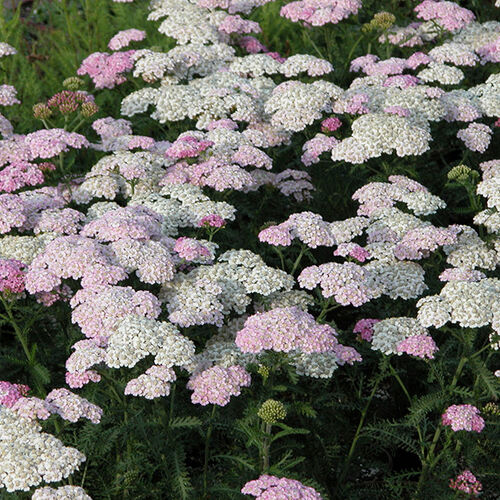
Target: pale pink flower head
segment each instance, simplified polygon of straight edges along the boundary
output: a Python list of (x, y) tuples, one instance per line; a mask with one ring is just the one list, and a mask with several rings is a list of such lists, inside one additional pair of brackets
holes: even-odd
[(325, 133), (328, 132), (332, 132), (336, 130), (341, 127), (342, 123), (340, 119), (336, 117), (329, 117), (322, 121), (321, 124), (322, 131)]
[(368, 341), (371, 341), (373, 336), (373, 326), (381, 320), (378, 319), (366, 318), (358, 321), (353, 328), (353, 332), (360, 334), (361, 339)]
[(187, 261), (193, 261), (201, 259), (205, 261), (206, 259), (210, 260), (212, 256), (210, 249), (206, 247), (203, 243), (195, 239), (186, 237), (181, 237), (176, 240), (173, 250), (178, 253), (181, 258)]
[(261, 475), (258, 479), (247, 482), (241, 490), (243, 494), (254, 496), (258, 500), (322, 500), (321, 496), (314, 488), (305, 486), (300, 481), (284, 478), (279, 478), (275, 476), (265, 475)]
[(451, 426), (452, 430), (456, 432), (460, 430), (479, 432), (483, 430), (485, 424), (484, 420), (480, 415), (478, 408), (469, 404), (464, 404), (462, 405), (453, 405), (447, 408), (442, 417), (442, 423), (446, 426)]
[(74, 373), (66, 372), (65, 377), (66, 382), (70, 388), (81, 388), (85, 385), (91, 382), (99, 382), (101, 379), (101, 375), (94, 370), (87, 370), (83, 372), (76, 372)]
[(41, 158), (45, 159), (52, 158), (63, 152), (67, 152), (70, 148), (80, 149), (89, 147), (89, 142), (84, 136), (75, 132), (69, 132), (63, 129), (54, 128), (52, 129), (42, 129), (26, 135), (25, 140), (25, 145), (28, 146), (31, 152), (32, 158)]
[(6, 259), (0, 258), (0, 293), (18, 294), (23, 292), (25, 287), (25, 272), (24, 274), (25, 264), (15, 259)]
[(0, 381), (0, 404), (9, 408), (13, 406), (15, 402), (22, 398), (26, 396), (26, 395), (30, 389), (27, 385), (17, 384), (13, 384), (9, 382), (5, 381)]
[(355, 259), (359, 262), (365, 262), (370, 256), (370, 252), (366, 250), (366, 249), (355, 243), (341, 243), (334, 252), (335, 256), (351, 257)]
[(439, 349), (430, 335), (413, 335), (398, 343), (396, 348), (397, 352), (404, 353), (424, 359), (434, 359), (434, 353)]
[(134, 41), (140, 41), (144, 40), (146, 36), (146, 32), (136, 29), (127, 29), (119, 32), (111, 38), (108, 44), (108, 48), (114, 51), (119, 50), (127, 46)]
[(235, 343), (243, 352), (258, 353), (267, 350), (282, 352), (298, 351), (307, 353), (332, 351), (338, 343), (335, 330), (329, 325), (317, 323), (312, 315), (296, 307), (283, 307), (250, 316), (245, 322), (244, 326), (236, 335)]
[(224, 19), (218, 26), (218, 30), (222, 33), (228, 34), (229, 35), (234, 33), (238, 34), (255, 33), (259, 33), (262, 31), (258, 23), (254, 21), (247, 20), (242, 18), (238, 15), (227, 15)]
[(193, 136), (187, 135), (178, 138), (166, 151), (165, 155), (170, 158), (178, 159), (196, 157), (201, 153), (214, 144), (212, 141), (205, 140), (201, 140)]
[(153, 365), (143, 374), (136, 378), (129, 381), (126, 386), (124, 392), (125, 395), (139, 396), (148, 399), (153, 399), (164, 396), (168, 396), (170, 394), (171, 382), (176, 381), (176, 375), (174, 370), (169, 367), (161, 365)]
[(475, 18), (474, 13), (466, 8), (460, 7), (457, 3), (445, 0), (441, 1), (429, 0), (425, 0), (417, 5), (414, 10), (417, 12), (417, 17), (427, 21), (432, 20), (436, 21), (440, 26), (449, 31), (455, 31), (460, 29), (471, 23)]
[(112, 89), (117, 85), (124, 83), (126, 79), (123, 73), (130, 71), (133, 67), (134, 63), (133, 58), (134, 50), (120, 52), (115, 52), (111, 54), (106, 53), (96, 52), (88, 56), (82, 63), (77, 72), (78, 76), (88, 74), (94, 83), (97, 89), (106, 88)]
[(251, 379), (250, 375), (242, 366), (234, 365), (227, 368), (220, 366), (214, 366), (192, 377), (187, 384), (187, 388), (194, 391), (191, 397), (192, 403), (201, 405), (214, 404), (220, 406), (224, 406), (228, 404), (231, 396), (237, 396), (241, 394), (241, 387), (250, 387)]
[(207, 125), (206, 130), (211, 131), (217, 129), (221, 129), (234, 130), (238, 129), (238, 125), (235, 121), (225, 118), (227, 119), (221, 119), (212, 121)]
[(211, 214), (201, 218), (198, 222), (198, 227), (202, 227), (221, 228), (225, 226), (226, 225), (226, 221), (220, 216), (216, 214)]
[(329, 23), (336, 24), (351, 15), (355, 15), (361, 7), (362, 3), (361, 0), (301, 0), (288, 3), (281, 8), (280, 15), (294, 22), (302, 21), (313, 26), (322, 26)]
[(14, 86), (3, 84), (5, 85), (0, 85), (0, 106), (10, 106), (16, 104), (20, 104), (20, 102), (17, 98), (17, 91)]
[(459, 491), (471, 496), (478, 497), (482, 489), (482, 484), (477, 479), (471, 471), (467, 469), (461, 473), (454, 479), (450, 479), (449, 488)]
[(238, 42), (239, 46), (251, 54), (254, 54), (262, 52), (267, 52), (267, 47), (262, 44), (259, 40), (252, 36), (242, 36)]

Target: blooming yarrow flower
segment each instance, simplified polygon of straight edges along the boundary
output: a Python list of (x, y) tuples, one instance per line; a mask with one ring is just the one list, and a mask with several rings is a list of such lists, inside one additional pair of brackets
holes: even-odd
[(135, 51), (132, 50), (123, 52), (115, 52), (111, 54), (98, 52), (92, 54), (82, 61), (81, 65), (77, 71), (78, 75), (88, 74), (93, 81), (97, 89), (104, 88), (113, 88), (117, 85), (124, 83), (127, 79), (122, 75), (133, 68), (133, 61), (132, 57)]
[(261, 475), (258, 479), (247, 482), (241, 490), (242, 493), (256, 497), (256, 500), (318, 500), (322, 500), (321, 496), (314, 488), (305, 486), (300, 481), (284, 478), (279, 478), (275, 476), (265, 475)]
[(467, 404), (462, 405), (453, 405), (447, 408), (442, 417), (442, 423), (446, 426), (451, 426), (452, 430), (456, 432), (460, 430), (479, 432), (483, 430), (485, 424), (484, 419), (480, 416), (480, 412), (475, 406)]
[(92, 500), (82, 487), (78, 486), (67, 485), (65, 486), (61, 486), (55, 489), (50, 487), (45, 487), (36, 489), (32, 496), (32, 500)]
[(425, 358), (434, 359), (434, 354), (438, 349), (436, 344), (430, 335), (414, 335), (403, 340), (397, 344), (397, 352), (404, 353), (425, 359)]
[(199, 221), (198, 223), (198, 227), (207, 227), (205, 226), (219, 228), (223, 227), (227, 224), (226, 223), (225, 219), (224, 219), (218, 215), (214, 214), (210, 214), (210, 215), (202, 217)]
[(6, 259), (0, 258), (0, 293), (23, 293), (25, 285), (24, 274), (25, 265), (20, 261), (13, 259)]
[(8, 468), (2, 467), (2, 473), (0, 477), (0, 488), (5, 487), (8, 492), (21, 491), (26, 491), (42, 482), (58, 482), (72, 474), (85, 460), (85, 456), (74, 448), (65, 447), (62, 442), (53, 436), (43, 432), (39, 424), (35, 421), (21, 417), (11, 410), (0, 405), (0, 434), (2, 438), (0, 442), (0, 455), (2, 459), (2, 465), (11, 464)]
[(381, 321), (378, 319), (365, 318), (367, 319), (362, 319), (358, 321), (355, 325), (353, 329), (353, 333), (357, 333), (360, 334), (361, 339), (368, 341), (372, 341), (373, 331), (373, 325)]
[(173, 250), (178, 253), (181, 258), (187, 261), (193, 261), (197, 260), (208, 261), (212, 259), (213, 255), (210, 249), (201, 242), (195, 239), (186, 237), (181, 237), (176, 240)]
[(191, 397), (192, 402), (200, 404), (204, 406), (208, 404), (215, 404), (219, 406), (224, 406), (228, 404), (231, 396), (237, 396), (241, 394), (241, 387), (246, 387), (250, 386), (251, 380), (250, 374), (241, 366), (235, 365), (227, 368), (219, 366), (214, 366), (192, 377), (187, 384), (187, 388), (194, 391)]
[(417, 17), (426, 20), (433, 20), (439, 23), (444, 28), (449, 31), (456, 31), (470, 23), (476, 18), (473, 12), (467, 9), (461, 7), (455, 2), (444, 0), (445, 1), (425, 0), (417, 5), (414, 10), (417, 12)]
[(467, 148), (473, 151), (484, 153), (490, 144), (492, 131), (487, 125), (480, 123), (471, 123), (464, 129), (457, 132), (457, 137), (462, 140)]
[(114, 51), (119, 50), (129, 45), (133, 41), (142, 41), (146, 36), (146, 32), (136, 29), (127, 29), (119, 32), (111, 38), (108, 44), (108, 48)]
[(302, 21), (313, 26), (321, 26), (330, 23), (337, 24), (337, 23), (353, 14), (355, 15), (361, 7), (361, 0), (301, 0), (291, 2), (282, 7), (280, 13), (281, 16), (289, 19), (294, 22)]
[(14, 86), (4, 84), (0, 86), (0, 106), (10, 106), (16, 104), (20, 104), (20, 101), (16, 98), (17, 92)]
[(14, 55), (17, 54), (17, 50), (6, 42), (0, 42), (0, 58), (3, 57), (10, 55)]
[(0, 405), (4, 405), (6, 407), (11, 408), (16, 401), (26, 396), (30, 388), (26, 385), (18, 384), (13, 384), (9, 382), (5, 381), (0, 381)]
[(326, 119), (321, 122), (322, 131), (325, 132), (332, 132), (338, 129), (342, 124), (341, 120), (339, 118), (335, 117), (331, 117)]
[(449, 488), (459, 491), (471, 496), (478, 497), (482, 489), (482, 484), (477, 479), (471, 471), (467, 469), (461, 473), (454, 479), (450, 479)]
[(69, 147), (79, 149), (88, 147), (89, 143), (83, 135), (73, 132), (67, 132), (66, 130), (54, 128), (55, 129), (42, 129), (25, 136), (25, 144), (29, 147), (34, 158), (52, 158), (63, 152), (67, 152)]
[(258, 353), (265, 350), (270, 350), (286, 352), (295, 351), (310, 352), (321, 352), (330, 351), (337, 345), (336, 332), (331, 326), (318, 324), (312, 315), (296, 307), (286, 307), (284, 308), (276, 308), (270, 311), (256, 314), (248, 318), (245, 322), (244, 328), (237, 333), (235, 341), (237, 346), (244, 352)]
[(189, 135), (185, 135), (178, 138), (165, 152), (166, 156), (177, 159), (195, 157), (214, 144), (212, 141), (200, 140), (197, 138)]
[(129, 381), (126, 386), (124, 392), (125, 395), (141, 396), (147, 399), (152, 399), (164, 396), (168, 396), (170, 393), (171, 382), (176, 381), (176, 374), (172, 368), (159, 365), (153, 365), (143, 374), (136, 378)]

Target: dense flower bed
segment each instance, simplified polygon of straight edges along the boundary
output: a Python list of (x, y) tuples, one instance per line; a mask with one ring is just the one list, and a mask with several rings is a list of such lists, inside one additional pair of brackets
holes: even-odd
[[(303, 0), (284, 3), (264, 0), (103, 0), (110, 20), (133, 7), (149, 21), (160, 45), (151, 45), (149, 33), (129, 23), (104, 42), (108, 49), (86, 54), (57, 90), (34, 104), (30, 130), (15, 130), (24, 92), (14, 70), (16, 60), (27, 57), (1, 33), (0, 139), (0, 489), (9, 498), (60, 499), (119, 498), (198, 499), (471, 498), (496, 498), (498, 491), (498, 421), (500, 321), (500, 156), (498, 145), (500, 106), (500, 25), (494, 5), (430, 0), (406, 6), (357, 0)], [(66, 0), (46, 7), (66, 16), (71, 37), (70, 9), (88, 15), (88, 7)], [(279, 28), (291, 36), (278, 42), (272, 30)]]

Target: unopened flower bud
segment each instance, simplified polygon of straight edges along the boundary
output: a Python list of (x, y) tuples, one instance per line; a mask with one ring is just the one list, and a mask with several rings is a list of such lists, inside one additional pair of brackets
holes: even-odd
[(471, 169), (468, 166), (461, 164), (454, 167), (448, 172), (447, 176), (449, 180), (466, 181), (469, 177), (471, 173)]
[(70, 78), (66, 78), (63, 82), (63, 87), (69, 90), (75, 91), (81, 89), (84, 85), (84, 81), (81, 79), (77, 77), (68, 77)]
[(36, 119), (44, 120), (50, 117), (52, 113), (52, 112), (48, 105), (44, 103), (38, 103), (33, 106), (33, 114)]
[(87, 118), (92, 116), (98, 112), (99, 111), (99, 107), (93, 102), (86, 102), (81, 105), (81, 114), (85, 117)]
[(287, 414), (284, 405), (279, 401), (269, 399), (263, 403), (257, 413), (258, 416), (265, 422), (269, 424), (274, 424), (281, 420), (285, 419)]

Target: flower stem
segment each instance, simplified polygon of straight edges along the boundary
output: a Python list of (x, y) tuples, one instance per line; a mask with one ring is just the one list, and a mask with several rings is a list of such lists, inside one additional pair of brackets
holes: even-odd
[(212, 431), (213, 426), (213, 422), (217, 406), (214, 403), (212, 410), (205, 440), (204, 460), (203, 477), (203, 498), (207, 498), (207, 481), (208, 469), (210, 446), (210, 442)]

